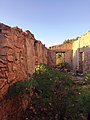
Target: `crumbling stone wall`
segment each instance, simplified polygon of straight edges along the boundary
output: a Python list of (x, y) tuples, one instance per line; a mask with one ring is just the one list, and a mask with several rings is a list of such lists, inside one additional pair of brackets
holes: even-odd
[(72, 48), (73, 42), (68, 42), (70, 43), (66, 43), (59, 45), (57, 45), (50, 47), (50, 50), (56, 53), (64, 53), (65, 54), (64, 57), (64, 62), (70, 63), (69, 64), (71, 67), (72, 65)]
[(57, 45), (50, 47), (50, 51), (51, 50), (57, 53), (57, 52), (61, 52), (65, 53), (65, 56), (64, 61), (69, 63), (72, 67), (73, 71), (76, 72), (87, 73), (85, 72), (90, 71), (90, 31), (87, 32), (76, 40), (76, 41), (71, 42), (62, 44), (61, 45)]
[(25, 37), (25, 42), (26, 50), (26, 54), (27, 64), (26, 64), (28, 75), (31, 75), (34, 71), (35, 73), (35, 51), (34, 46), (35, 40), (34, 35), (29, 32), (31, 31), (26, 31), (25, 34), (26, 32)]
[(72, 69), (72, 59), (73, 51), (71, 50), (69, 50), (65, 52), (65, 62), (68, 63), (69, 63), (69, 64)]
[(73, 42), (71, 40), (71, 42), (58, 45), (52, 46), (51, 45), (50, 50), (52, 50), (58, 52), (60, 51), (61, 53), (61, 51), (64, 52), (71, 50), (72, 50), (72, 46)]
[[(40, 64), (42, 63), (46, 64), (50, 63), (48, 62), (48, 58), (51, 64), (52, 62), (52, 58), (50, 57), (49, 59), (48, 55), (54, 52), (47, 52), (49, 51), (41, 42), (41, 41), (36, 40), (33, 34), (29, 31), (24, 31), (21, 29), (17, 27), (10, 27), (1, 23), (0, 24), (0, 103), (1, 101), (0, 110), (0, 120), (11, 120), (15, 118), (15, 119), (19, 120), (18, 115), (19, 114), (19, 118), (22, 113), (22, 112), (25, 108), (26, 104), (23, 108), (23, 106), (22, 102), (26, 99), (22, 98), (21, 101), (21, 103), (19, 98), (15, 98), (16, 102), (18, 100), (19, 103), (14, 105), (14, 101), (15, 102), (13, 99), (8, 101), (4, 98), (10, 85), (17, 81), (24, 80), (28, 78), (31, 74), (35, 72), (35, 67)], [(12, 113), (14, 116), (11, 119), (10, 117)], [(11, 109), (9, 112), (9, 108)], [(17, 112), (18, 110), (19, 112), (18, 114)], [(14, 112), (15, 114), (13, 114)]]
[[(90, 31), (89, 31), (87, 32), (83, 35), (80, 37), (79, 37), (77, 41), (73, 42), (73, 67), (74, 71), (78, 70), (79, 72), (81, 67), (83, 74), (84, 73), (88, 71), (90, 71)], [(83, 56), (81, 56), (82, 53)], [(82, 65), (82, 69), (81, 66), (81, 64)], [(81, 58), (82, 57), (84, 58)]]
[(3, 97), (4, 94), (7, 90), (10, 84), (19, 80), (23, 80), (23, 79), (27, 78), (27, 61), (25, 41), (25, 37), (24, 37), (25, 35), (22, 30), (17, 27), (13, 28), (7, 26), (2, 24), (0, 24), (0, 30), (1, 28), (0, 37), (0, 87), (1, 89), (0, 94), (3, 96), (0, 96), (1, 97)]
[(48, 49), (48, 63), (47, 61), (48, 66), (53, 67), (55, 67), (56, 63), (56, 52), (52, 50)]
[[(73, 65), (72, 63), (73, 67), (73, 71), (76, 72), (78, 69), (79, 71), (79, 51), (78, 53), (79, 49), (78, 50), (79, 46), (79, 41), (77, 40), (78, 41), (74, 41), (73, 46), (73, 56), (72, 61)], [(76, 58), (76, 56), (77, 56), (77, 57)]]
[(47, 58), (48, 50), (45, 46), (45, 45), (42, 44), (41, 41), (39, 41), (35, 40), (34, 44), (35, 52), (35, 66), (36, 66), (42, 63), (47, 64), (47, 60), (48, 62)]
[(12, 28), (8, 26), (1, 23), (0, 24), (0, 97), (3, 97), (4, 93), (6, 93), (7, 89), (8, 89), (9, 85), (17, 81), (26, 79), (30, 75), (35, 72), (35, 67), (41, 63), (49, 64), (48, 63), (48, 59), (52, 61), (52, 60), (51, 56), (49, 59), (49, 51), (41, 42), (41, 41), (36, 40), (34, 36), (31, 32), (27, 30), (28, 31), (23, 31), (23, 30), (17, 27), (14, 27)]

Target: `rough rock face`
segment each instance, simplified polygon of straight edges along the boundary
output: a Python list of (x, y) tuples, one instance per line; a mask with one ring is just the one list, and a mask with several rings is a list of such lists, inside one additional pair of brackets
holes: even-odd
[[(21, 103), (20, 100), (17, 98), (14, 99), (18, 102), (19, 102), (18, 106), (16, 105), (14, 100), (10, 100), (6, 101), (4, 97), (8, 90), (9, 86), (17, 81), (24, 80), (28, 78), (31, 74), (35, 72), (35, 67), (41, 63), (49, 64), (48, 63), (48, 58), (52, 60), (52, 58), (49, 58), (48, 49), (39, 41), (35, 39), (33, 34), (29, 31), (28, 30), (24, 32), (23, 30), (17, 27), (14, 27), (12, 28), (8, 26), (1, 23), (0, 24), (0, 101), (2, 101), (0, 105), (0, 120), (20, 120), (18, 117), (14, 118), (16, 115), (17, 117), (20, 112), (22, 113), (23, 109), (23, 107), (21, 104), (24, 99), (25, 101), (24, 96), (21, 100)], [(17, 112), (18, 112), (17, 108), (21, 105), (21, 107), (18, 114)], [(12, 118), (10, 117), (13, 112), (16, 112)], [(11, 111), (9, 110), (10, 106), (12, 108)]]

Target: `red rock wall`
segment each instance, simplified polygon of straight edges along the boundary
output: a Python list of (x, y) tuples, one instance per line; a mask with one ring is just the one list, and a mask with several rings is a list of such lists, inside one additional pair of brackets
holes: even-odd
[(27, 64), (26, 53), (25, 38), (22, 30), (17, 27), (15, 28), (11, 28), (2, 24), (0, 24), (1, 33), (0, 34), (0, 87), (1, 89), (0, 94), (2, 94), (2, 96), (0, 96), (1, 98), (3, 95), (7, 90), (10, 84), (19, 80), (23, 80), (23, 79), (27, 78), (27, 66), (26, 66)]
[[(15, 99), (7, 100), (4, 98), (10, 85), (17, 81), (23, 80), (27, 78), (28, 78), (28, 76), (35, 72), (35, 67), (41, 63), (49, 64), (52, 65), (52, 60), (51, 56), (52, 52), (49, 52), (48, 54), (48, 49), (39, 41), (35, 40), (34, 35), (29, 31), (27, 31), (23, 32), (21, 28), (15, 27), (12, 28), (6, 25), (2, 24), (0, 24), (0, 104), (0, 120), (20, 120), (21, 118), (21, 116), (27, 105), (30, 98), (28, 96), (24, 97), (26, 96), (20, 97), (22, 98), (16, 97)], [(50, 58), (51, 62), (47, 62), (49, 61)], [(50, 57), (47, 56), (51, 55), (50, 56)]]
[(32, 34), (28, 31), (26, 31), (25, 41), (26, 47), (26, 53), (27, 65), (26, 63), (27, 69), (28, 75), (29, 75), (35, 72), (35, 52), (34, 45), (35, 39), (33, 34)]
[(10, 85), (15, 82), (18, 81), (26, 79), (30, 75), (35, 72), (35, 67), (41, 63), (43, 63), (47, 64), (48, 60), (48, 49), (39, 41), (35, 40), (34, 35), (29, 31), (25, 31), (25, 32), (21, 29), (17, 27), (14, 27), (12, 28), (6, 25), (0, 23), (0, 98), (4, 98), (3, 97), (7, 90), (9, 86)]
[[(15, 27), (12, 28), (6, 25), (0, 23), (0, 104), (0, 120), (20, 120), (20, 118), (19, 118), (21, 115), (23, 110), (24, 110), (26, 106), (25, 104), (24, 109), (22, 104), (25, 99), (26, 98), (22, 98), (20, 103), (20, 99), (18, 98), (13, 99), (8, 101), (4, 98), (10, 85), (17, 81), (24, 80), (28, 78), (28, 76), (35, 72), (35, 67), (41, 63), (49, 64), (48, 63), (48, 59), (52, 59), (50, 56), (50, 58), (47, 56), (51, 55), (52, 52), (48, 53), (48, 49), (39, 41), (35, 40), (34, 35), (29, 31), (22, 31), (22, 29)], [(51, 61), (50, 65), (52, 63)], [(10, 107), (10, 111), (9, 109)]]

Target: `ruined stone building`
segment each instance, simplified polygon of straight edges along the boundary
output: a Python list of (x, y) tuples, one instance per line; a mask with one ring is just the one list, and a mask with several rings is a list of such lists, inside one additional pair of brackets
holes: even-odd
[[(50, 47), (50, 50), (55, 51), (55, 53), (63, 53), (64, 55), (64, 62), (70, 63), (69, 64), (72, 68), (73, 72), (76, 72), (77, 71), (81, 73), (87, 73), (85, 72), (90, 71), (90, 31), (87, 32), (83, 35), (80, 37), (79, 36), (77, 40), (66, 43), (65, 44), (57, 45)], [(61, 57), (62, 59), (62, 56)]]
[[(12, 119), (15, 120), (17, 119), (17, 113), (21, 114), (20, 113), (20, 110), (22, 113), (22, 109), (24, 110), (28, 103), (27, 101), (28, 98), (24, 96), (24, 98), (23, 99), (19, 98), (17, 98), (18, 104), (21, 104), (19, 105), (15, 104), (15, 102), (16, 99), (10, 100), (8, 100), (8, 101), (4, 99), (5, 95), (6, 94), (9, 87), (11, 85), (17, 81), (24, 80), (28, 78), (29, 76), (35, 72), (35, 67), (40, 64), (43, 63), (51, 67), (54, 67), (56, 64), (56, 54), (59, 53), (59, 56), (61, 60), (62, 58), (62, 62), (66, 62), (71, 66), (73, 71), (76, 72), (77, 70), (84, 73), (90, 70), (90, 31), (89, 31), (85, 34), (77, 39), (76, 41), (58, 45), (53, 46), (48, 49), (41, 43), (41, 41), (35, 39), (34, 35), (29, 31), (24, 31), (21, 29), (17, 27), (11, 27), (0, 23), (0, 104), (0, 120), (8, 120), (8, 118), (10, 118), (11, 113), (13, 113), (16, 118), (11, 118), (10, 120)], [(19, 108), (18, 107), (18, 106), (23, 106)], [(16, 105), (14, 107), (13, 104), (14, 104)], [(7, 109), (10, 108), (12, 109)]]
[[(59, 45), (57, 45), (53, 46), (48, 49), (41, 43), (41, 41), (35, 39), (34, 35), (29, 31), (24, 31), (21, 29), (17, 27), (11, 27), (0, 23), (0, 88), (3, 92), (3, 89), (7, 90), (10, 84), (19, 80), (23, 80), (27, 78), (28, 78), (28, 76), (35, 72), (35, 67), (40, 64), (42, 63), (47, 64), (47, 65), (52, 67), (56, 65), (56, 54), (59, 53), (60, 53), (60, 57), (61, 59), (63, 55), (63, 62), (67, 62), (71, 66), (73, 71), (76, 72), (77, 70), (80, 72), (84, 73), (90, 70), (90, 31), (89, 31), (80, 37), (75, 41)], [(0, 94), (2, 93), (1, 91)]]

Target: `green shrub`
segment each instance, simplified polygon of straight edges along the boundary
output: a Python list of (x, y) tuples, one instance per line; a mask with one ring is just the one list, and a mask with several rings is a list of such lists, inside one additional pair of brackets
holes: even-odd
[(85, 77), (85, 82), (88, 84), (90, 84), (90, 72), (88, 72)]
[(68, 97), (68, 105), (66, 111), (66, 115), (68, 119), (73, 120), (81, 120), (83, 116), (87, 117), (90, 110), (90, 91), (87, 89), (80, 89), (75, 92), (78, 94), (74, 95), (70, 96), (72, 97)]
[[(43, 72), (42, 71), (40, 72), (39, 70), (39, 73), (37, 72), (33, 74), (31, 82), (32, 82), (31, 85), (33, 89), (33, 93), (34, 92), (32, 97), (31, 98), (31, 103), (29, 107), (29, 110), (27, 107), (26, 113), (28, 118), (31, 119), (32, 117), (33, 114), (35, 118), (36, 119), (43, 119), (43, 117), (46, 119), (63, 119), (64, 117), (66, 108), (68, 104), (67, 99), (67, 97), (72, 95), (73, 94), (75, 93), (71, 90), (72, 88), (71, 86), (74, 84), (72, 80), (71, 81), (69, 75), (62, 72), (57, 71), (53, 69), (47, 69), (47, 70)], [(34, 111), (32, 109), (33, 107)], [(31, 117), (30, 115), (31, 113)]]
[[(90, 97), (90, 90), (88, 89), (86, 89), (79, 85), (75, 83), (67, 73), (65, 73), (52, 69), (45, 65), (40, 65), (39, 68), (41, 69), (37, 69), (35, 73), (33, 74), (29, 80), (21, 81), (19, 81), (10, 86), (7, 95), (10, 99), (11, 98), (14, 96), (16, 96), (20, 93), (22, 94), (26, 94), (25, 90), (28, 88), (31, 88), (32, 95), (30, 99), (31, 100), (24, 114), (24, 118), (28, 118), (28, 119), (32, 120), (33, 118), (37, 120), (43, 120), (41, 119), (47, 120), (51, 119), (52, 120), (62, 120), (65, 118), (67, 118), (67, 120), (80, 120), (82, 119), (81, 116), (87, 116), (88, 113), (90, 109), (90, 101), (89, 103)], [(45, 70), (42, 70), (43, 69)], [(89, 76), (88, 77), (89, 79)]]
[(16, 96), (20, 93), (24, 91), (25, 89), (30, 87), (30, 80), (23, 80), (25, 81), (20, 81), (16, 82), (9, 87), (8, 91), (6, 96), (8, 97), (6, 98), (12, 98), (10, 97)]

